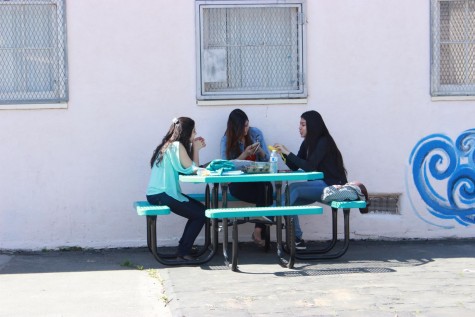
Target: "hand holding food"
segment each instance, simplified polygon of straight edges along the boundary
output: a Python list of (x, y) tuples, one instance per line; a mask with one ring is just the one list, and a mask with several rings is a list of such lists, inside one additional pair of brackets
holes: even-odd
[(254, 142), (256, 143), (252, 144), (245, 148), (247, 149), (245, 150), (248, 156), (251, 155), (255, 154), (258, 149), (260, 144), (258, 143), (260, 142)]
[(196, 137), (193, 141), (193, 147), (198, 150), (202, 149), (202, 148), (206, 147), (206, 143), (204, 138), (202, 137)]
[(291, 152), (282, 144), (277, 143), (272, 146), (278, 151), (276, 152), (287, 155)]
[(260, 149), (260, 144), (261, 143), (257, 142), (255, 144), (254, 150), (254, 154), (258, 152), (261, 148)]
[(274, 146), (268, 145), (268, 149), (272, 152), (274, 150), (279, 153), (280, 153), (281, 157), (284, 162), (286, 161), (286, 159), (283, 155), (282, 149), (278, 147), (277, 148), (274, 144)]
[(244, 149), (243, 153), (245, 157), (249, 156), (253, 154), (255, 149), (254, 150), (255, 145), (253, 144), (252, 144), (248, 146)]

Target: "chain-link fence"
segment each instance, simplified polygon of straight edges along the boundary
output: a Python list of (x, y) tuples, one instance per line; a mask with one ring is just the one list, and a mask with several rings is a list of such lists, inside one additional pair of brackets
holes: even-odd
[(0, 0), (0, 104), (17, 103), (36, 103), (59, 102), (67, 101), (68, 96), (67, 77), (66, 23), (65, 18), (65, 5), (64, 0)]
[(475, 95), (475, 0), (431, 0), (432, 9), (432, 56), (431, 71), (432, 73), (431, 84), (432, 95), (436, 96), (445, 95)]

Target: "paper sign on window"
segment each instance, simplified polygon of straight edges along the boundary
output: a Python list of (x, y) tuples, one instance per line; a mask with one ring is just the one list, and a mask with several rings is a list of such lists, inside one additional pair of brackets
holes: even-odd
[(226, 65), (226, 49), (206, 49), (204, 51), (203, 74), (203, 78), (204, 82), (226, 82), (227, 78)]

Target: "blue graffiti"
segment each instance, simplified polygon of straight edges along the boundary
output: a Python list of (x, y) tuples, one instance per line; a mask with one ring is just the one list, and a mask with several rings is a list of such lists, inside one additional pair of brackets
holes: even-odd
[(463, 225), (475, 224), (475, 129), (470, 129), (462, 133), (454, 143), (449, 137), (441, 134), (429, 135), (418, 142), (411, 153), (409, 163), (412, 167), (412, 174), (414, 183), (422, 199), (427, 206), (429, 214), (441, 219), (452, 219)]

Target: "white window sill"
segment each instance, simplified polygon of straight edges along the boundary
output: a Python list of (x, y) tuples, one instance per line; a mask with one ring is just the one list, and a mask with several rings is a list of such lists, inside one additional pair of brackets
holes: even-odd
[(302, 98), (300, 99), (263, 99), (241, 100), (197, 100), (197, 105), (202, 106), (217, 106), (238, 105), (270, 105), (293, 104), (307, 104), (308, 101), (307, 98)]
[(475, 96), (434, 96), (436, 97), (431, 97), (431, 101), (475, 101)]
[(52, 103), (50, 104), (10, 104), (0, 105), (0, 110), (29, 110), (48, 109), (67, 109), (68, 107), (68, 103)]

